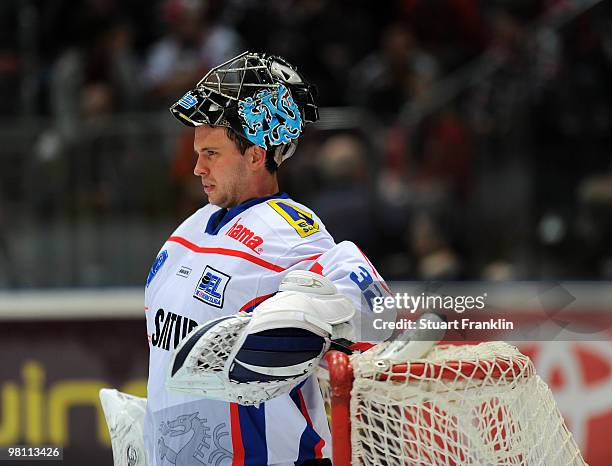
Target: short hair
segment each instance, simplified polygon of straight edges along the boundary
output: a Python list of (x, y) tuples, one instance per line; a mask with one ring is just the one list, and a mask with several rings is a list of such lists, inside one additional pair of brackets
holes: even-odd
[[(230, 127), (225, 127), (227, 137), (234, 142), (240, 153), (244, 155), (247, 149), (255, 144), (249, 141), (244, 137), (240, 135)], [(276, 147), (272, 147), (266, 150), (265, 168), (272, 174), (278, 171), (278, 165), (274, 159)]]

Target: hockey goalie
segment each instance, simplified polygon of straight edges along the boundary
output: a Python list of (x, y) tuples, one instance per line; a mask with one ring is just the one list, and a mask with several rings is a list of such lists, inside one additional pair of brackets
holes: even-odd
[[(190, 404), (190, 408), (172, 418), (178, 422), (184, 415), (204, 425), (206, 411), (188, 412), (195, 404), (209, 407), (211, 413), (225, 406), (230, 417), (225, 425), (216, 424), (217, 434), (208, 450), (202, 446), (194, 453), (197, 461), (183, 464), (232, 464), (230, 459), (246, 452), (236, 451), (241, 439), (237, 436), (252, 427), (244, 419), (266, 420), (260, 424), (265, 431), (279, 426), (302, 437), (295, 451), (296, 460), (308, 439), (311, 451), (323, 461), (331, 456), (330, 433), (317, 380), (312, 375), (335, 339), (354, 339), (354, 318), (357, 311), (368, 300), (363, 296), (379, 292), (375, 280), (376, 272), (353, 243), (343, 242), (317, 258), (317, 269), (336, 279), (337, 286), (329, 277), (311, 271), (293, 270), (284, 276), (277, 291), (248, 312), (244, 311), (211, 319), (193, 328), (172, 351), (165, 370), (164, 396)], [(146, 401), (114, 391), (103, 391), (101, 396), (111, 435), (115, 465), (180, 464), (182, 449), (163, 439), (147, 449), (142, 433), (147, 430), (144, 413)], [(169, 433), (167, 438), (182, 435), (188, 427), (177, 429), (177, 423), (167, 422), (161, 426)], [(156, 450), (157, 462), (141, 462), (152, 448)], [(268, 438), (266, 455), (269, 459), (276, 448)], [(282, 462), (249, 462), (246, 458), (244, 464), (290, 464)]]

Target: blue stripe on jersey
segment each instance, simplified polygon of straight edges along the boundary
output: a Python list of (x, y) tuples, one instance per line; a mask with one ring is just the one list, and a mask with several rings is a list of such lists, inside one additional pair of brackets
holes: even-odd
[[(305, 461), (311, 459), (315, 459), (315, 447), (320, 442), (321, 438), (316, 432), (313, 427), (314, 426), (307, 424), (302, 434), (300, 439), (298, 459), (295, 463), (295, 466), (299, 466)], [(301, 412), (302, 410), (301, 402), (298, 393), (306, 381), (304, 381), (290, 391), (290, 397)]]
[(244, 307), (240, 308), (240, 311), (249, 313), (251, 312), (258, 306), (267, 299), (275, 295), (277, 293), (275, 292), (270, 294), (257, 297), (250, 301), (245, 304), (246, 305), (244, 306), (249, 305), (248, 307)]
[(260, 466), (268, 464), (268, 455), (266, 439), (265, 412), (265, 408), (263, 404), (258, 407), (238, 405), (238, 409), (241, 433), (244, 452), (244, 466)]
[(242, 312), (250, 313), (261, 303), (257, 303), (253, 305), (242, 310)]
[(229, 223), (234, 218), (252, 206), (265, 202), (272, 199), (282, 199), (289, 198), (288, 194), (284, 193), (278, 193), (276, 194), (248, 200), (228, 210), (224, 217), (218, 223), (218, 218), (225, 209), (221, 209), (213, 213), (210, 217), (204, 232), (212, 235), (216, 235), (222, 227)]

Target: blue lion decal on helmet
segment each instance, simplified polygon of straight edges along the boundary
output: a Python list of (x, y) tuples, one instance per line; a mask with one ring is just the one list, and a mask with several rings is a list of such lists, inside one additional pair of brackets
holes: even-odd
[(303, 123), (299, 109), (285, 85), (278, 84), (278, 94), (275, 102), (273, 92), (268, 89), (259, 91), (254, 97), (248, 97), (238, 105), (238, 113), (244, 122), (243, 127), (247, 139), (253, 143), (267, 150), (270, 147), (288, 143), (292, 140), (298, 138), (302, 131)]

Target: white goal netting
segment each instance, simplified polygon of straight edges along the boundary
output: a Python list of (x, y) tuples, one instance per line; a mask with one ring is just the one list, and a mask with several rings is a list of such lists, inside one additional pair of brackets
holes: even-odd
[(491, 342), (477, 345), (456, 346), (442, 345), (434, 347), (425, 359), (414, 360), (403, 364), (393, 364), (375, 357), (381, 348), (350, 356), (354, 377), (350, 405), (352, 464), (368, 466), (432, 465), (457, 466), (461, 465), (536, 466), (585, 465), (584, 461), (557, 408), (549, 388), (535, 373), (532, 362), (514, 347), (502, 342)]

